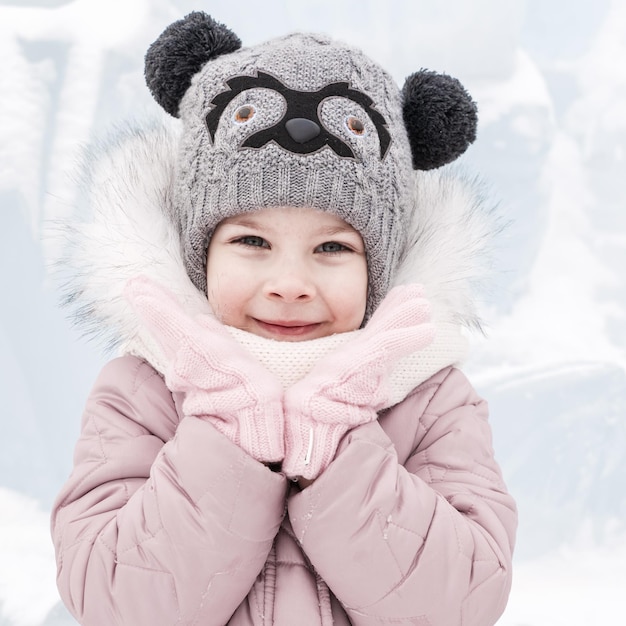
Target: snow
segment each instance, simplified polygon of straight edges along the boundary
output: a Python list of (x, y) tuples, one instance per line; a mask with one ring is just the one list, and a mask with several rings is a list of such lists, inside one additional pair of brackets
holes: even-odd
[[(239, 3), (212, 3), (214, 16), (234, 29), (247, 45), (293, 30), (322, 30), (362, 46), (400, 81), (423, 66), (458, 76), (480, 104), (479, 139), (461, 161), (488, 181), (511, 225), (499, 239), (495, 253), (496, 277), (483, 305), (488, 338), (475, 337), (466, 371), (490, 404), (496, 454), (521, 511), (513, 589), (501, 626), (622, 625), (626, 611), (626, 284), (626, 176), (626, 5), (620, 0), (484, 0), (432, 3), (427, 0), (295, 1), (264, 0), (264, 11), (242, 10)], [(49, 534), (49, 509), (69, 471), (82, 406), (104, 357), (71, 328), (60, 310), (45, 266), (54, 251), (41, 242), (49, 221), (64, 216), (76, 195), (69, 172), (83, 144), (120, 121), (142, 117), (155, 106), (142, 80), (144, 51), (167, 24), (205, 3), (179, 0), (0, 0), (0, 200), (4, 224), (0, 254), (3, 296), (0, 311), (0, 388), (4, 402), (0, 446), (0, 626), (57, 626), (75, 623), (59, 602), (55, 584), (55, 562)]]
[(506, 613), (498, 622), (498, 626), (524, 626), (537, 624), (544, 626), (570, 626), (574, 624), (599, 624), (616, 625), (622, 623), (626, 612), (626, 598), (624, 592), (624, 582), (626, 578), (626, 552), (624, 538), (612, 545), (606, 546), (580, 546), (568, 547), (529, 562), (517, 562), (514, 578), (514, 589)]
[(54, 554), (50, 544), (48, 529), (49, 525), (49, 513), (43, 510), (34, 499), (0, 487), (0, 550), (2, 554), (2, 564), (0, 568), (0, 596), (2, 600), (2, 612), (0, 616), (0, 623), (34, 626), (42, 623), (50, 609), (56, 604), (58, 598), (54, 581), (55, 577)]

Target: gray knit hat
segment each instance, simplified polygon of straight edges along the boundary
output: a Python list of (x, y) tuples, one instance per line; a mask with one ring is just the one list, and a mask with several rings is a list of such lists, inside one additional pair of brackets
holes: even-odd
[(401, 92), (390, 76), (359, 50), (319, 35), (293, 34), (249, 48), (241, 48), (241, 41), (227, 28), (202, 12), (195, 12), (169, 26), (146, 53), (146, 80), (155, 98), (168, 113), (181, 118), (183, 125), (171, 216), (179, 229), (187, 273), (198, 289), (206, 293), (206, 259), (208, 242), (217, 224), (226, 217), (267, 207), (309, 207), (334, 213), (355, 228), (364, 239), (369, 273), (368, 316), (386, 293), (405, 245), (409, 218), (408, 190), (412, 169), (432, 169), (457, 158), (475, 138), (476, 106), (457, 80), (445, 75), (424, 71), (409, 76)]

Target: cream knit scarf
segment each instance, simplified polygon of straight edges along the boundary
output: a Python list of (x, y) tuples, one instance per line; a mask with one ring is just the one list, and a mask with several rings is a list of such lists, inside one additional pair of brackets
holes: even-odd
[[(236, 328), (228, 326), (228, 330), (236, 340), (240, 343), (270, 371), (278, 377), (286, 389), (308, 373), (314, 365), (335, 349), (349, 341), (359, 330), (301, 342), (285, 342), (264, 338)], [(392, 391), (389, 406), (393, 406), (402, 400), (417, 386), (445, 367), (453, 365), (460, 365), (467, 355), (468, 341), (457, 325), (449, 323), (439, 323), (434, 341), (427, 347), (400, 360), (392, 371), (390, 383)]]

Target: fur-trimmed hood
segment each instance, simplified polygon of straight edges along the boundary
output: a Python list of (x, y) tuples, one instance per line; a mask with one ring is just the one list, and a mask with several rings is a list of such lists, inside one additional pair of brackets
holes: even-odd
[[(190, 312), (209, 312), (206, 297), (194, 286), (185, 271), (178, 233), (168, 217), (179, 133), (176, 120), (159, 120), (151, 123), (119, 130), (108, 140), (86, 150), (85, 169), (79, 181), (84, 197), (76, 216), (56, 230), (63, 238), (63, 256), (57, 261), (64, 303), (70, 307), (73, 320), (84, 332), (101, 342), (108, 351), (119, 350), (143, 356), (160, 370), (163, 365), (154, 362), (140, 323), (123, 294), (127, 280), (142, 274), (168, 288)], [(449, 165), (429, 172), (414, 171), (413, 195), (415, 206), (409, 239), (411, 243), (399, 266), (393, 285), (415, 282), (422, 283), (432, 306), (434, 321), (447, 327), (481, 329), (475, 298), (488, 274), (490, 245), (498, 223), (480, 182), (464, 174), (458, 166)]]

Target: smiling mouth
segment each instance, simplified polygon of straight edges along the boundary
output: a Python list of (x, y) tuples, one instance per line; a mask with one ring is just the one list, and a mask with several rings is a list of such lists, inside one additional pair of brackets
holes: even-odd
[(311, 323), (299, 321), (281, 321), (271, 322), (255, 319), (256, 323), (263, 329), (272, 334), (283, 336), (297, 336), (304, 335), (317, 329), (320, 325), (320, 323)]

